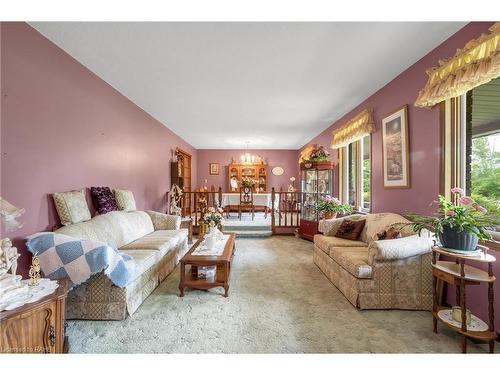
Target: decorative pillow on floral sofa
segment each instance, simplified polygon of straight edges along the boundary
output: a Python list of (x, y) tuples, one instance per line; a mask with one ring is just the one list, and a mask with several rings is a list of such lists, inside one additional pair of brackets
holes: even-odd
[(96, 209), (99, 214), (105, 214), (112, 211), (117, 211), (119, 210), (117, 202), (114, 195), (109, 187), (91, 187), (91, 194), (94, 205)]
[(85, 196), (85, 190), (83, 189), (79, 191), (74, 191), (55, 193), (53, 195), (54, 202), (62, 225), (66, 226), (90, 220), (91, 216)]
[(133, 193), (129, 190), (115, 189), (113, 189), (116, 201), (120, 210), (125, 211), (135, 211), (136, 209), (136, 204)]

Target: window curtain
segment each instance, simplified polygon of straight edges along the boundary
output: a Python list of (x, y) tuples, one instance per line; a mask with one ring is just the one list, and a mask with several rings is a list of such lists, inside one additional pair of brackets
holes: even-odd
[(417, 99), (415, 105), (419, 107), (431, 107), (445, 100), (462, 95), (472, 89), (500, 76), (500, 22), (497, 22), (489, 29), (489, 33), (483, 34), (478, 38), (468, 42), (463, 49), (459, 49), (454, 56), (450, 59), (439, 61), (439, 66), (426, 70), (429, 78), (425, 87), (420, 91)]
[(341, 148), (364, 137), (375, 131), (375, 127), (371, 110), (364, 110), (339, 128), (333, 131), (333, 138), (331, 146), (332, 149), (336, 149)]

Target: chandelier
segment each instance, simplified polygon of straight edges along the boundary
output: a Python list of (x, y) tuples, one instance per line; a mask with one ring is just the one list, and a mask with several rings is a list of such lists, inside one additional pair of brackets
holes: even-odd
[(246, 142), (246, 151), (245, 153), (241, 155), (240, 160), (242, 164), (252, 164), (260, 162), (261, 158), (260, 157), (249, 153), (248, 151), (249, 143), (251, 142), (247, 141)]

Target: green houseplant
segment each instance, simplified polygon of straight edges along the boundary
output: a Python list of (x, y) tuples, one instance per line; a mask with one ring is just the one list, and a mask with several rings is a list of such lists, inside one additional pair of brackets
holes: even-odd
[(487, 228), (499, 224), (499, 218), (495, 215), (490, 214), (486, 209), (478, 204), (470, 197), (465, 195), (464, 191), (458, 187), (451, 190), (452, 196), (452, 200), (440, 195), (438, 198), (438, 213), (434, 216), (429, 216), (411, 212), (405, 214), (412, 221), (411, 225), (414, 231), (420, 234), (424, 229), (436, 233), (442, 245), (447, 248), (465, 251), (475, 251), (479, 240), (486, 240), (490, 238)]
[(330, 219), (335, 218), (339, 214), (348, 214), (352, 212), (352, 207), (348, 204), (343, 204), (336, 198), (329, 195), (325, 195), (327, 196), (320, 198), (317, 207), (318, 211), (323, 213), (325, 219)]
[(330, 154), (325, 150), (323, 146), (319, 146), (319, 147), (315, 149), (311, 152), (307, 161), (310, 162), (319, 162), (328, 160), (328, 158)]

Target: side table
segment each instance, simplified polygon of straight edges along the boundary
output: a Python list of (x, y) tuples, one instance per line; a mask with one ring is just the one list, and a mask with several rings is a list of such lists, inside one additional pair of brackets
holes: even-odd
[(193, 222), (192, 218), (188, 217), (186, 217), (181, 219), (181, 223), (180, 228), (187, 229), (188, 229), (188, 240), (189, 244), (192, 244), (193, 240)]
[[(493, 264), (496, 260), (495, 257), (487, 253), (488, 248), (481, 246), (482, 252), (476, 255), (470, 256), (449, 251), (444, 248), (435, 245), (432, 249), (433, 295), (433, 332), (437, 334), (437, 320), (441, 321), (451, 329), (462, 335), (462, 352), (466, 354), (467, 348), (467, 339), (470, 338), (489, 342), (489, 349), (490, 353), (494, 353), (494, 348), (496, 336), (494, 324), (494, 300), (493, 285), (496, 279), (493, 273)], [(488, 301), (489, 323), (487, 324), (475, 316), (471, 314), (471, 319), (479, 325), (484, 326), (484, 329), (472, 329), (467, 327), (466, 288), (467, 285), (477, 285), (481, 283), (488, 283)], [(451, 316), (451, 309), (439, 305), (438, 298), (438, 279), (449, 284), (455, 285), (456, 289), (456, 300), (461, 309), (461, 323), (455, 323), (448, 318)], [(488, 272), (466, 264), (466, 261), (475, 261), (488, 264)], [(447, 261), (439, 260), (439, 255), (444, 255), (451, 258), (455, 261)]]
[(53, 293), (35, 302), (29, 303), (9, 311), (4, 311), (0, 313), (0, 352), (5, 353), (66, 353), (68, 350), (68, 342), (65, 333), (65, 322), (66, 300), (68, 285), (68, 280), (58, 280), (59, 286)]

